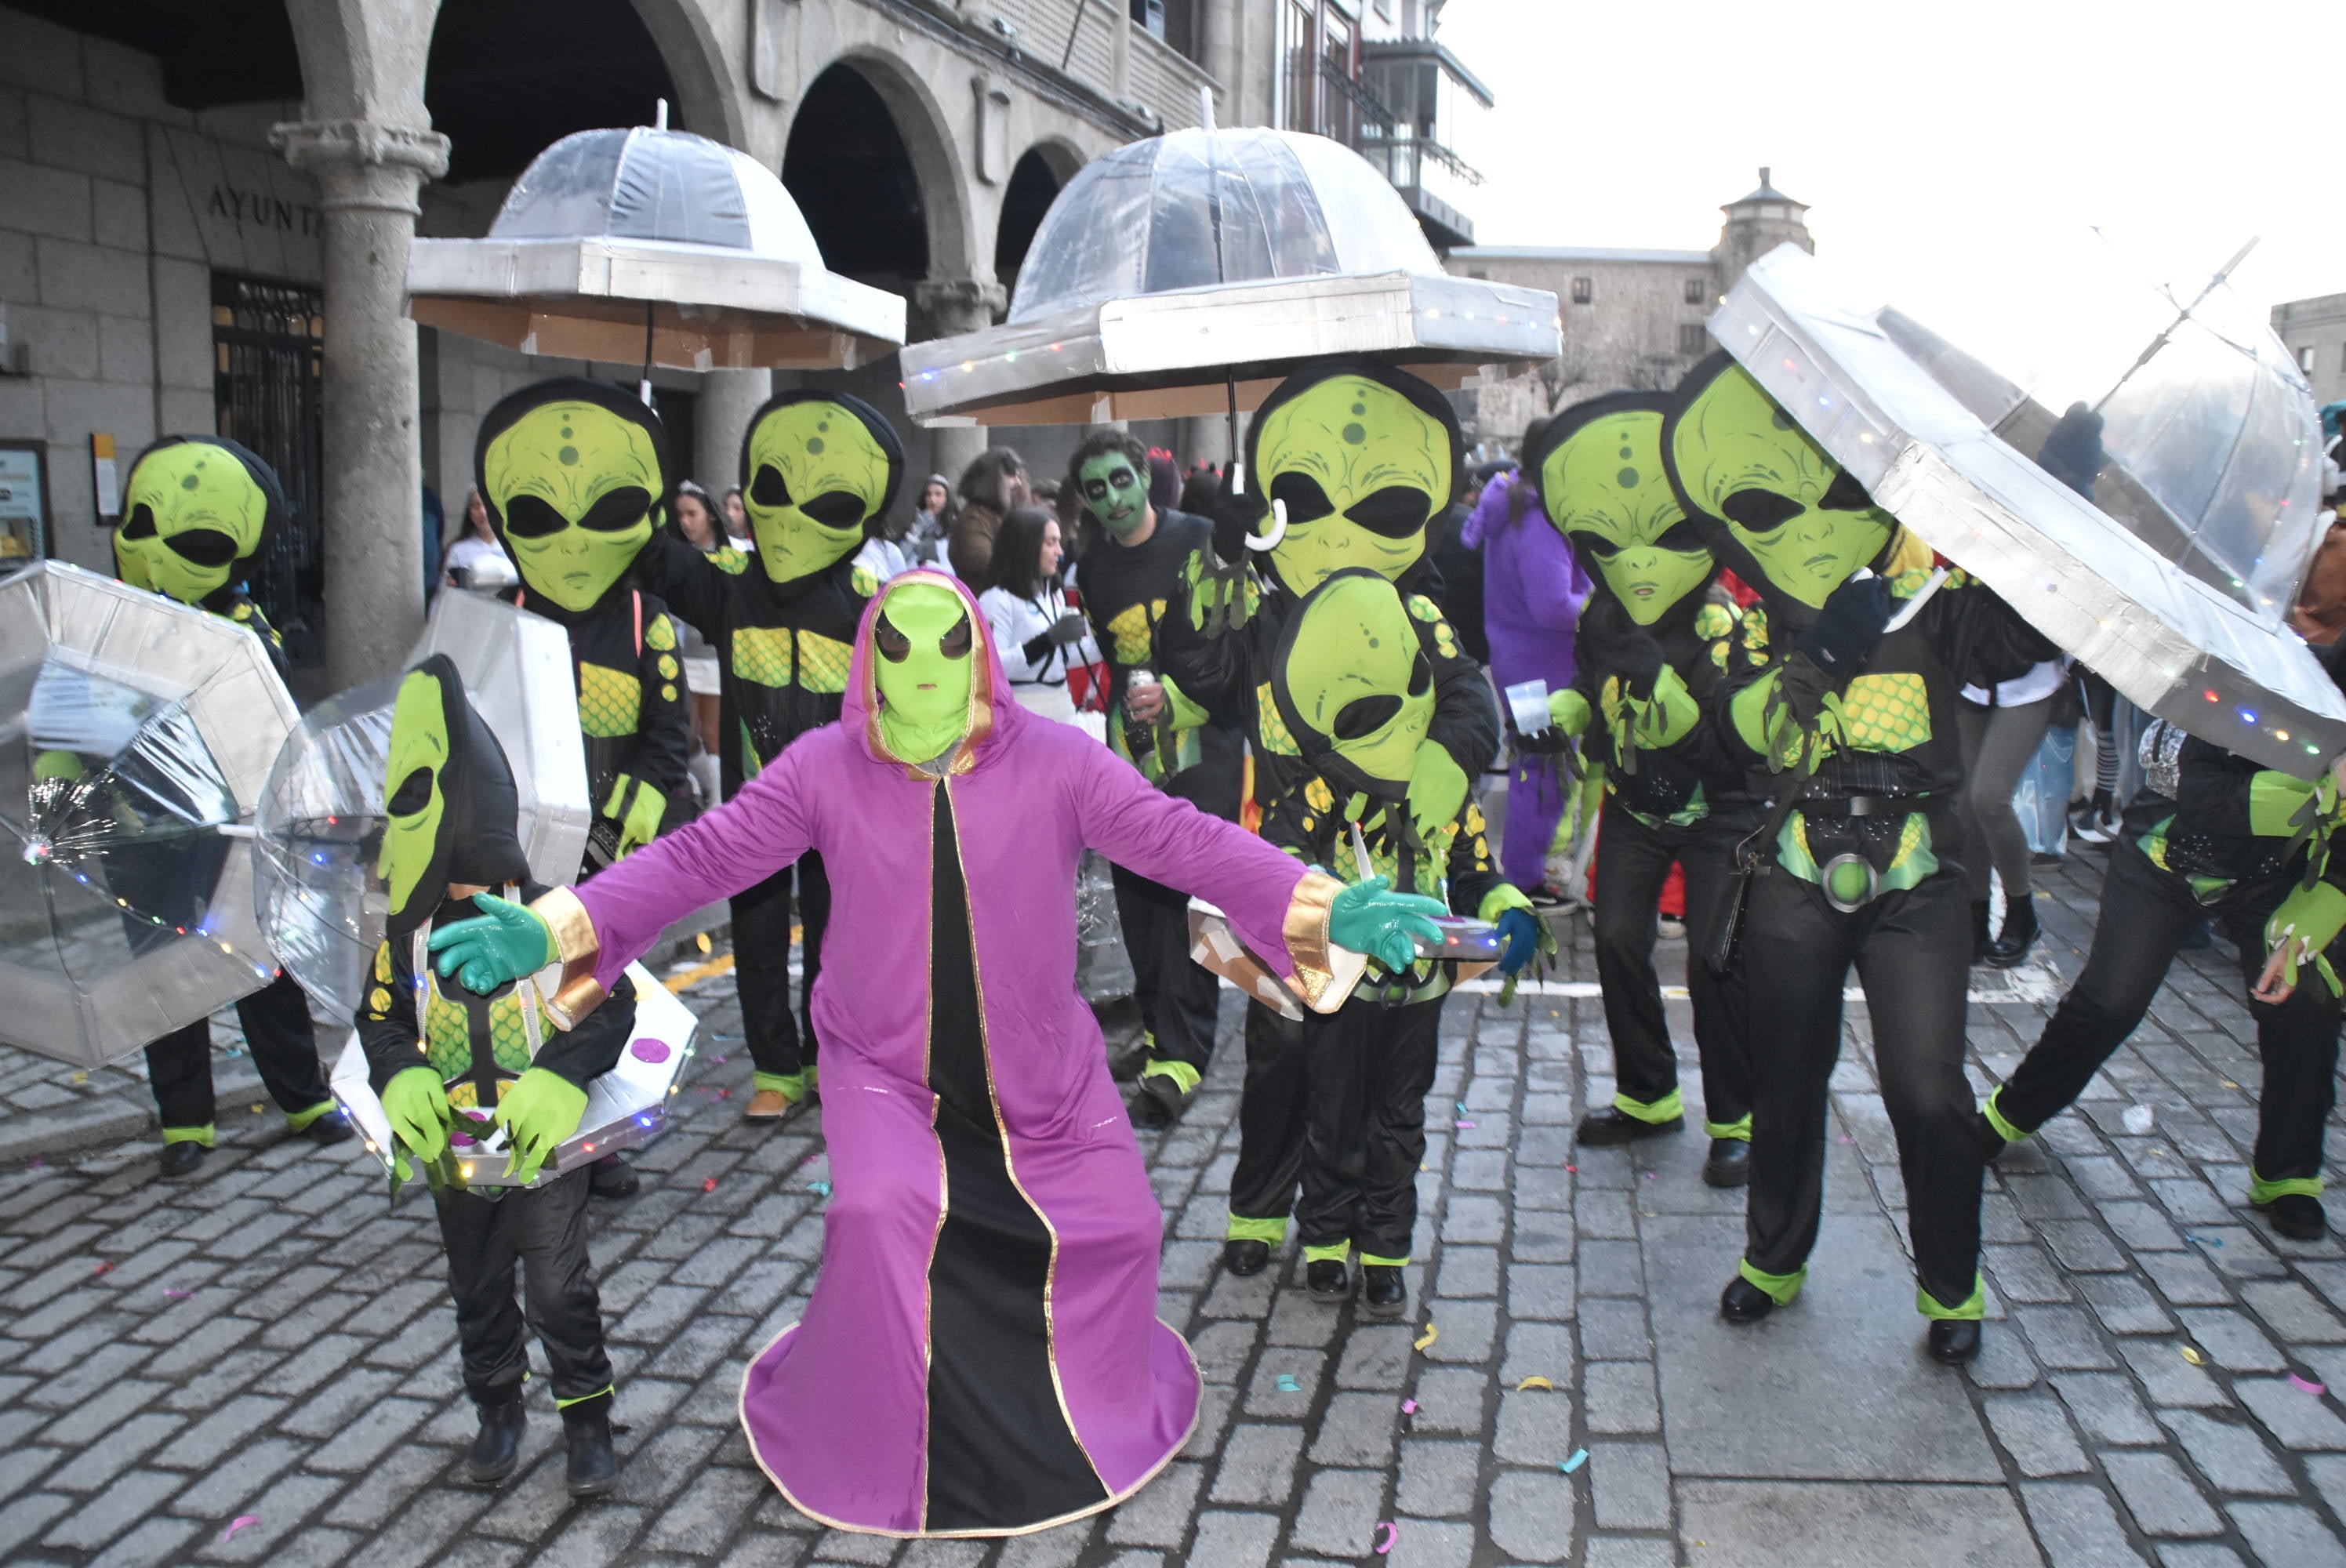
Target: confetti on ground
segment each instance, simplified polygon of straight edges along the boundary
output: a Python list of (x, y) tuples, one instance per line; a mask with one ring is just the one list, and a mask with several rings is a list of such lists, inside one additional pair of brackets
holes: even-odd
[(71, 1077), (71, 1082), (76, 1084), (87, 1083), (88, 1078), (88, 1074), (85, 1071), (74, 1073)]
[(832, 1194), (832, 1184), (826, 1180), (818, 1180), (810, 1184), (810, 1190), (820, 1197), (828, 1198)]
[(191, 1294), (189, 1290), (172, 1288), (165, 1288), (161, 1292), (167, 1298), (177, 1300), (189, 1298)]
[(1406, 1415), (1413, 1415), (1418, 1410), (1418, 1402), (1413, 1399), (1403, 1400), (1402, 1407), (1402, 1413)]
[(1461, 1119), (1454, 1122), (1454, 1128), (1461, 1130), (1470, 1130), (1475, 1127), (1476, 1124), (1471, 1120)]
[(2228, 1080), (2222, 1080), (2222, 1086), (2228, 1089), (2237, 1090), (2239, 1086), (2236, 1082)]
[(1560, 1463), (1559, 1468), (1562, 1472), (1571, 1474), (1586, 1462), (1589, 1456), (1587, 1451), (1584, 1448), (1576, 1450), (1572, 1456)]
[(2195, 1366), (2205, 1366), (2205, 1357), (2196, 1349), (2189, 1346), (2180, 1347), (2180, 1354), (2187, 1362)]
[(2127, 1107), (2121, 1117), (2126, 1132), (2137, 1135), (2146, 1135), (2152, 1131), (2155, 1122), (2155, 1112), (2152, 1106), (2139, 1105)]
[(1844, 1135), (1837, 1136), (1837, 1142), (1839, 1145), (1845, 1145), (1850, 1144), (1851, 1140), (1848, 1135)]
[(2325, 1385), (2293, 1372), (2288, 1377), (2290, 1384), (2301, 1391), (2312, 1396), (2319, 1397), (2326, 1392)]
[(1554, 1386), (1551, 1380), (1542, 1376), (1534, 1375), (1525, 1378), (1518, 1384), (1516, 1391), (1525, 1391), (1534, 1389), (1554, 1391)]
[(95, 1275), (101, 1276), (110, 1272), (115, 1267), (111, 1261), (102, 1261), (97, 1265), (94, 1271)]
[(1463, 1102), (1456, 1103), (1456, 1110), (1459, 1115), (1463, 1115), (1467, 1113), (1468, 1108), (1466, 1105)]
[(2208, 1237), (2188, 1233), (2185, 1239), (2201, 1245), (2222, 1248), (2225, 1244), (2220, 1237)]
[(713, 943), (709, 934), (705, 932), (696, 935), (695, 942), (698, 951), (705, 954), (713, 952)]
[(1438, 1329), (1430, 1319), (1425, 1325), (1423, 1334), (1413, 1341), (1413, 1348), (1422, 1353), (1438, 1339)]
[(250, 1106), (250, 1114), (257, 1115), (261, 1115), (264, 1109), (263, 1105), (260, 1104), (255, 1104)]
[(713, 1192), (716, 1188), (717, 1183), (714, 1177), (704, 1178), (703, 1192)]
[(1577, 1170), (1576, 1165), (1568, 1165), (1565, 1167), (1569, 1174), (1576, 1174)]
[(1398, 1537), (1398, 1525), (1391, 1522), (1379, 1522), (1374, 1530), (1382, 1535), (1374, 1547), (1377, 1555), (1384, 1555), (1390, 1553)]
[(225, 1543), (240, 1530), (250, 1525), (256, 1525), (261, 1522), (260, 1515), (253, 1514), (239, 1515), (230, 1522), (222, 1532), (219, 1540)]
[(1284, 1392), (1300, 1392), (1300, 1388), (1298, 1380), (1293, 1374), (1280, 1374), (1276, 1380), (1276, 1386), (1279, 1390)]

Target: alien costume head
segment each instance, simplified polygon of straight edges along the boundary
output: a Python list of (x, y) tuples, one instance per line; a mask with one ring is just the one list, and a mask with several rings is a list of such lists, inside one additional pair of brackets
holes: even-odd
[(1309, 594), (1281, 630), (1270, 685), (1278, 712), (1307, 761), (1331, 779), (1355, 791), (1387, 800), (1402, 799), (1435, 708), (1432, 667), (1400, 593), (1383, 575), (1362, 567), (1336, 571)]
[(474, 476), (495, 533), (520, 573), (530, 608), (577, 615), (592, 610), (618, 589), (665, 511), (668, 488), (664, 430), (657, 415), (632, 395), (589, 381), (564, 378), (526, 387), (498, 402), (484, 419), (475, 447)]
[(133, 465), (124, 492), (122, 521), (113, 538), (117, 573), (123, 581), (198, 606), (235, 584), (286, 515), (286, 503), (277, 477), (268, 463), (235, 442), (213, 437), (166, 435), (144, 452)]
[(770, 581), (785, 584), (821, 572), (860, 548), (872, 522), (884, 514), (901, 484), (904, 462), (899, 437), (887, 420), (870, 405), (845, 394), (797, 391), (778, 394), (760, 409), (744, 437), (740, 484), (760, 563)]
[(1404, 579), (1429, 553), (1428, 524), (1447, 509), (1462, 487), (1460, 430), (1454, 413), (1438, 392), (1413, 376), (1369, 362), (1321, 361), (1290, 377), (1260, 405), (1249, 428), (1245, 453), (1250, 485), (1261, 496), (1284, 504), (1287, 530), (1270, 553), (1271, 568), (1285, 588), (1300, 596), (1344, 567), (1367, 567), (1395, 582)]
[(497, 888), (527, 881), (531, 871), (517, 835), (518, 796), (503, 748), (465, 698), (460, 674), (446, 655), (433, 655), (411, 669), (400, 684), (394, 704), (384, 785), (385, 821), (376, 872), (387, 883), (391, 904), (386, 932), (394, 938), (405, 936), (432, 917), (452, 884)]
[(1668, 399), (1658, 394), (1622, 392), (1584, 402), (1556, 415), (1525, 453), (1525, 467), (1537, 486), (1546, 517), (1569, 541), (1581, 560), (1593, 566), (1597, 581), (1638, 626), (1652, 626), (1678, 610), (1689, 616), (1702, 602), (1702, 592), (1716, 574), (1716, 562), (1672, 491), (1662, 463), (1661, 440)]
[(988, 727), (991, 672), (982, 664), (991, 647), (976, 636), (968, 601), (945, 577), (934, 572), (918, 571), (893, 577), (884, 586), (870, 624), (873, 646), (867, 651), (866, 667), (877, 689), (872, 718), (880, 748), (897, 761), (918, 766), (944, 758), (965, 738), (978, 736)]
[(1720, 352), (1698, 366), (1679, 387), (1663, 433), (1664, 459), (1677, 497), (1721, 560), (1777, 604), (1817, 609), (1841, 583), (1875, 562), (1898, 530), (1895, 519), (1874, 504), (1862, 484), (1825, 453), (1739, 365)]

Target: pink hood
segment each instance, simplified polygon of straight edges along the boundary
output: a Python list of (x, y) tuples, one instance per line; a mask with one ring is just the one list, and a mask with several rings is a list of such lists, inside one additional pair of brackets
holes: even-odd
[(974, 596), (960, 579), (938, 570), (923, 568), (897, 575), (887, 582), (867, 605), (854, 637), (848, 687), (842, 697), (841, 727), (858, 739), (864, 752), (875, 761), (896, 763), (882, 743), (877, 722), (882, 703), (872, 662), (875, 646), (874, 624), (888, 596), (908, 585), (923, 583), (950, 587), (961, 599), (973, 626), (973, 658), (982, 661), (983, 679), (973, 679), (970, 722), (949, 773), (962, 775), (984, 765), (1027, 716), (1015, 699)]

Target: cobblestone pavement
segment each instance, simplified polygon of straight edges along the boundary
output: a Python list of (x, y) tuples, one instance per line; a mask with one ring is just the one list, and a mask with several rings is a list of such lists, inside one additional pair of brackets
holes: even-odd
[[(1490, 995), (1457, 997), (1445, 1018), (1411, 1322), (1380, 1326), (1310, 1302), (1292, 1266), (1245, 1281), (1217, 1266), (1240, 1064), (1228, 1048), (1184, 1126), (1145, 1144), (1168, 1219), (1161, 1311), (1189, 1331), (1209, 1385), (1198, 1433), (1166, 1474), (1114, 1514), (1014, 1543), (898, 1543), (821, 1532), (790, 1512), (752, 1466), (733, 1415), (742, 1361), (801, 1312), (820, 1249), (821, 1148), (813, 1115), (770, 1132), (739, 1121), (749, 1071), (726, 982), (688, 991), (709, 1030), (674, 1132), (642, 1156), (643, 1195), (599, 1210), (594, 1248), (620, 1374), (625, 1472), (616, 1498), (572, 1507), (561, 1492), (556, 1420), (537, 1397), (523, 1475), (494, 1494), (457, 1481), (469, 1431), (427, 1204), (390, 1208), (362, 1165), (236, 1118), (201, 1180), (158, 1187), (146, 1146), (0, 1174), (0, 1559), (11, 1563), (819, 1563), (1225, 1565), (1378, 1561), (1404, 1565), (1576, 1562), (1607, 1568), (1897, 1563), (2316, 1567), (2346, 1564), (2346, 1420), (2324, 1384), (2346, 1388), (2346, 1252), (2274, 1242), (2240, 1210), (2257, 1074), (2238, 983), (2221, 950), (2187, 955), (2143, 1033), (2075, 1114), (2005, 1159), (1987, 1200), (1991, 1324), (1984, 1360), (1965, 1374), (1922, 1359), (1892, 1146), (1857, 1009), (1839, 1074), (1825, 1235), (1801, 1301), (1755, 1329), (1724, 1327), (1712, 1305), (1739, 1250), (1739, 1199), (1699, 1184), (1699, 1136), (1576, 1155), (1570, 1125), (1611, 1089), (1598, 1004), (1559, 988), (1502, 1010)], [(2054, 877), (2042, 909), (2059, 968), (2074, 973), (2094, 911), (2096, 860)], [(1975, 1050), (2001, 1070), (2035, 1033), (2043, 1003), (1981, 1003), (1973, 1009)], [(1594, 974), (1581, 923), (1565, 983)]]

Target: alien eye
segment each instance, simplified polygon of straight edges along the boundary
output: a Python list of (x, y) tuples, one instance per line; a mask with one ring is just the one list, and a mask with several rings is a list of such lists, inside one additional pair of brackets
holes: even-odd
[(197, 566), (214, 568), (227, 566), (238, 557), (238, 543), (232, 536), (219, 530), (199, 528), (185, 531), (169, 536), (164, 542), (177, 554)]
[(430, 800), (433, 785), (433, 773), (427, 769), (419, 767), (410, 772), (386, 803), (386, 810), (391, 816), (403, 818), (412, 816), (423, 809)]
[(965, 615), (957, 624), (940, 639), (940, 651), (946, 658), (958, 660), (969, 657), (973, 647), (973, 634), (970, 621)]
[(1333, 505), (1320, 484), (1307, 474), (1289, 473), (1275, 476), (1270, 487), (1270, 499), (1285, 504), (1289, 524), (1292, 525), (1316, 521), (1333, 513)]
[(1576, 549), (1584, 550), (1600, 561), (1609, 559), (1619, 553), (1619, 545), (1612, 540), (1592, 531), (1575, 530), (1567, 537)]
[(1655, 541), (1655, 547), (1668, 551), (1688, 554), (1699, 552), (1706, 548), (1698, 534), (1690, 522), (1682, 520), (1667, 530)]
[(1414, 657), (1408, 689), (1412, 697), (1423, 697), (1430, 688), (1433, 682), (1431, 663), (1422, 649)]
[(770, 463), (760, 466), (751, 483), (749, 499), (760, 507), (770, 508), (787, 505), (791, 503), (791, 495), (786, 480), (779, 469)]
[(876, 645), (882, 657), (892, 663), (901, 663), (909, 656), (911, 646), (909, 639), (882, 614), (876, 622), (874, 629)]
[(141, 539), (154, 536), (157, 530), (152, 510), (146, 503), (140, 503), (135, 506), (122, 525), (120, 532), (121, 537), (128, 539)]
[(1806, 510), (1799, 501), (1773, 492), (1756, 488), (1739, 491), (1729, 495), (1721, 503), (1720, 509), (1724, 516), (1749, 533), (1764, 534), (1772, 532)]
[(1847, 469), (1842, 469), (1836, 475), (1819, 503), (1820, 510), (1851, 511), (1869, 509), (1873, 504), (1871, 496), (1862, 484)]
[(1383, 537), (1405, 538), (1422, 530), (1432, 514), (1432, 499), (1424, 491), (1410, 486), (1387, 486), (1359, 501), (1346, 514), (1352, 522)]
[(832, 490), (803, 504), (800, 509), (805, 515), (825, 527), (839, 529), (860, 526), (864, 520), (865, 507), (862, 497), (849, 492)]
[(1331, 737), (1340, 741), (1354, 741), (1369, 738), (1392, 720), (1402, 711), (1402, 698), (1382, 694), (1353, 699), (1345, 704), (1337, 715), (1331, 728)]
[(597, 501), (579, 521), (579, 526), (596, 532), (622, 532), (636, 525), (648, 514), (651, 502), (650, 493), (641, 487), (628, 486), (608, 493)]
[(562, 531), (570, 525), (567, 518), (542, 496), (524, 494), (513, 498), (505, 507), (505, 530), (508, 536), (526, 539), (544, 537)]

